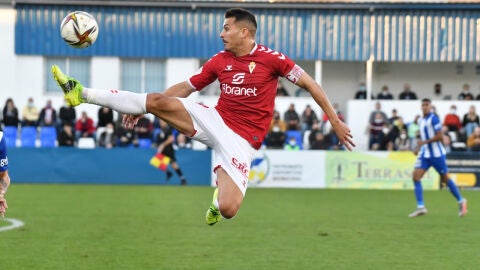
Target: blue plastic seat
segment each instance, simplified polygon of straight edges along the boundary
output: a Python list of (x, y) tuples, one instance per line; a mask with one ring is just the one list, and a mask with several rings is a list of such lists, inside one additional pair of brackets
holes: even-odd
[(37, 132), (36, 127), (28, 126), (26, 126), (21, 128), (21, 147), (36, 147), (35, 143), (36, 143), (37, 136)]
[(152, 144), (152, 140), (147, 138), (145, 139), (138, 139), (139, 148), (150, 148)]
[(5, 138), (7, 146), (8, 147), (15, 147), (16, 145), (17, 136), (18, 132), (18, 128), (14, 126), (5, 126), (3, 131)]
[(41, 127), (40, 132), (40, 146), (43, 147), (55, 147), (56, 145), (57, 136), (57, 132), (55, 127), (45, 126), (46, 127)]

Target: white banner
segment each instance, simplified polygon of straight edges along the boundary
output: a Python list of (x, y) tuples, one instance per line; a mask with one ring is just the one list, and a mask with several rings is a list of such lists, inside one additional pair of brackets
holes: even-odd
[[(325, 187), (325, 163), (326, 156), (324, 151), (305, 151), (267, 150), (258, 150), (252, 162), (250, 173), (249, 187), (278, 187), (301, 188), (321, 188)], [(216, 175), (212, 173), (212, 186), (215, 186)], [(212, 161), (214, 160), (212, 155)]]

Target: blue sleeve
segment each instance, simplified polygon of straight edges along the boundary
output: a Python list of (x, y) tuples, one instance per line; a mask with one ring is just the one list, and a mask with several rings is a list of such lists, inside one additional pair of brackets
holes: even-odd
[(439, 120), (439, 118), (435, 115), (433, 115), (431, 123), (432, 123), (433, 128), (435, 132), (436, 133), (437, 133), (442, 130), (442, 124)]
[(0, 140), (0, 171), (4, 171), (8, 170), (8, 165), (7, 150), (5, 138), (0, 132), (1, 139)]

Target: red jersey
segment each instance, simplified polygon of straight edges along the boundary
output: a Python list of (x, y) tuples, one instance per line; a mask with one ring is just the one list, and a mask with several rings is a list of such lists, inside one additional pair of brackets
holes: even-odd
[(231, 52), (223, 51), (215, 55), (194, 75), (189, 80), (190, 85), (198, 91), (218, 79), (221, 92), (216, 108), (226, 125), (249, 142), (256, 150), (260, 147), (267, 133), (273, 114), (279, 76), (285, 77), (292, 82), (296, 83), (304, 71), (291, 60), (282, 53), (272, 50), (265, 46), (256, 44), (248, 55), (237, 57)]

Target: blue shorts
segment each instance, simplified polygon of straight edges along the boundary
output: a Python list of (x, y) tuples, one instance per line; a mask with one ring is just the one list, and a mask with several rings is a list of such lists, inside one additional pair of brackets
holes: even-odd
[(430, 167), (434, 167), (434, 168), (440, 175), (444, 175), (448, 173), (448, 167), (446, 163), (446, 159), (445, 157), (433, 158), (426, 158), (418, 157), (415, 163), (415, 168), (418, 169), (428, 170)]
[(5, 137), (0, 134), (1, 137), (0, 142), (0, 172), (9, 170), (8, 169), (8, 164), (7, 151)]

